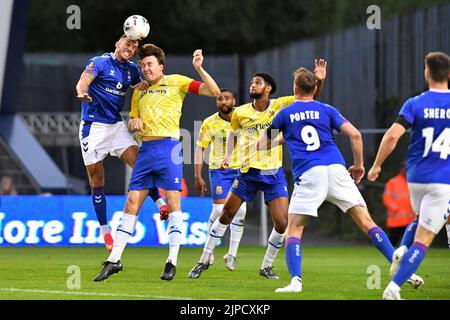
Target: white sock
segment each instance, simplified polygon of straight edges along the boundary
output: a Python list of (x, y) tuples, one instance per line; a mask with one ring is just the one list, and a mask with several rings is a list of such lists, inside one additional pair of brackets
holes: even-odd
[(159, 209), (164, 205), (166, 205), (166, 203), (163, 198), (160, 198), (156, 200), (155, 203), (155, 204), (158, 208)]
[(269, 266), (272, 266), (273, 262), (277, 255), (277, 254), (282, 246), (284, 239), (284, 238), (283, 234), (279, 234), (274, 228), (268, 240), (268, 245), (266, 253), (263, 262), (261, 266), (261, 270)]
[(112, 233), (110, 231), (110, 227), (109, 229), (108, 225), (102, 225), (100, 226), (101, 230), (101, 235), (103, 236), (108, 233)]
[(446, 224), (447, 235), (448, 239), (448, 245), (450, 249), (450, 224)]
[(176, 266), (178, 254), (181, 242), (182, 230), (183, 220), (183, 216), (181, 211), (177, 211), (169, 214), (168, 222), (169, 254), (167, 262), (170, 260), (172, 264)]
[(400, 291), (401, 289), (395, 282), (391, 281), (390, 281), (387, 287), (388, 288), (393, 291)]
[(213, 204), (213, 206), (208, 222), (208, 231), (210, 230), (212, 225), (217, 218), (220, 214), (221, 213), (224, 206), (224, 204)]
[(296, 276), (294, 276), (291, 280), (291, 286), (300, 286), (302, 283), (302, 279), (300, 277)]
[(223, 236), (228, 226), (221, 223), (220, 223), (219, 219), (216, 219), (212, 226), (205, 244), (202, 256), (201, 257), (199, 262), (202, 263), (209, 263), (209, 258), (211, 254), (212, 254), (217, 243)]
[(111, 262), (115, 263), (120, 260), (124, 249), (130, 236), (132, 235), (135, 229), (136, 224), (138, 220), (138, 216), (125, 213), (122, 217), (121, 221), (117, 228), (115, 235), (114, 243), (112, 252), (107, 260)]
[(241, 241), (244, 229), (245, 220), (246, 212), (246, 203), (243, 203), (239, 209), (236, 215), (232, 221), (230, 227), (230, 242), (228, 254), (236, 258), (237, 256), (237, 251)]

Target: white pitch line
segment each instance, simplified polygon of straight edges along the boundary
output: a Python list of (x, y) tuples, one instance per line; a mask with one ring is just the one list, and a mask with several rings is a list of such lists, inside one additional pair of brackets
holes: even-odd
[(177, 300), (194, 300), (191, 298), (184, 297), (164, 296), (140, 295), (128, 294), (124, 294), (102, 293), (91, 292), (63, 291), (37, 290), (33, 289), (28, 289), (6, 288), (0, 288), (0, 291), (20, 292), (33, 293), (61, 294), (74, 295), (97, 296), (119, 297), (136, 298), (162, 299)]

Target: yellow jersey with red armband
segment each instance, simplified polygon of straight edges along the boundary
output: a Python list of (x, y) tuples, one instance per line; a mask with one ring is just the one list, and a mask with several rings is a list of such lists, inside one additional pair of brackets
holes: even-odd
[(254, 108), (252, 103), (247, 104), (237, 108), (232, 114), (231, 125), (233, 132), (239, 133), (240, 145), (239, 155), (242, 164), (240, 172), (245, 173), (251, 168), (265, 170), (282, 168), (282, 146), (277, 146), (268, 150), (256, 150), (257, 143), (263, 132), (271, 126), (273, 119), (280, 110), (284, 107), (290, 105), (295, 102), (295, 96), (289, 96), (276, 99), (271, 99), (266, 110), (262, 112), (258, 111)]
[(182, 106), (185, 97), (188, 92), (198, 94), (201, 83), (185, 76), (176, 75), (165, 75), (158, 83), (151, 86), (145, 91), (135, 90), (132, 96), (130, 118), (140, 118), (144, 124), (144, 131), (138, 133), (138, 139), (144, 136), (151, 137), (168, 137), (180, 139), (180, 122)]

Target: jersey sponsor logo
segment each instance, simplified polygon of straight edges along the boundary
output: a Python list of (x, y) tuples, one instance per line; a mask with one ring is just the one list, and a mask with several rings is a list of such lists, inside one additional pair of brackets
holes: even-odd
[(106, 87), (105, 90), (107, 92), (111, 93), (115, 95), (121, 96), (125, 96), (126, 94), (126, 92), (123, 92), (116, 90)]
[(253, 134), (259, 131), (267, 129), (271, 126), (271, 123), (266, 123), (262, 124), (258, 124), (252, 127), (246, 129), (249, 134)]
[(160, 94), (165, 95), (169, 92), (165, 89), (153, 89), (149, 90), (146, 90), (141, 92), (139, 96), (139, 99), (142, 99), (145, 95), (150, 94)]

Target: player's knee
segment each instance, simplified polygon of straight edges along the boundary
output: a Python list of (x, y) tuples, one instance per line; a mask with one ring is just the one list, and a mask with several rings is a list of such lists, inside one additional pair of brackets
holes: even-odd
[(234, 217), (236, 212), (233, 212), (229, 207), (225, 206), (223, 209), (221, 214), (219, 218), (220, 223), (228, 225), (230, 224)]
[(278, 233), (283, 234), (285, 231), (287, 227), (288, 222), (287, 218), (281, 217), (275, 220), (274, 221), (274, 228)]

